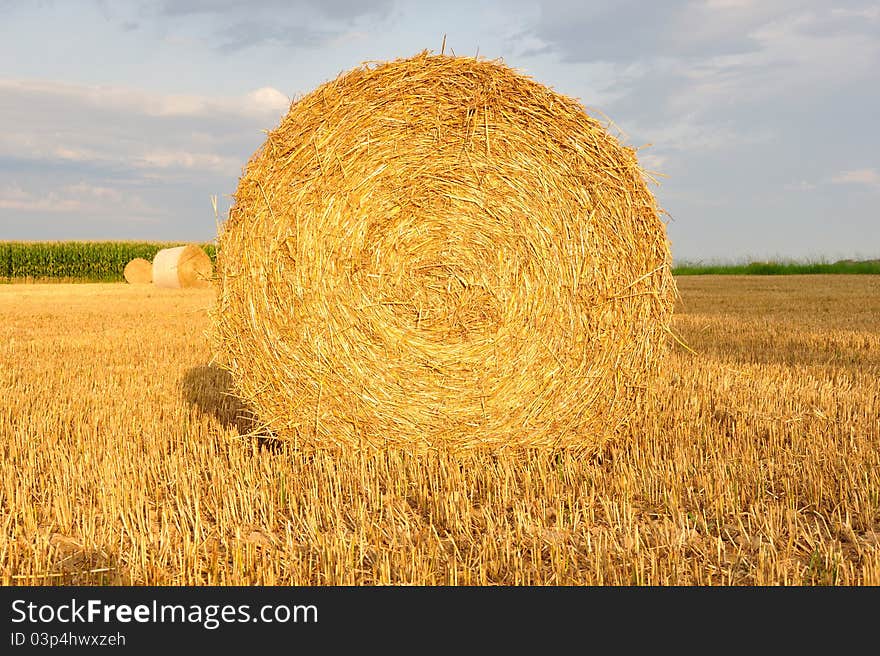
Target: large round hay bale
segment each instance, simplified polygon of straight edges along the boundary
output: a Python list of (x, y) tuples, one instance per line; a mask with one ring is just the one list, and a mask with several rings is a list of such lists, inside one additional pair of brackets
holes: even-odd
[(213, 268), (210, 258), (201, 248), (192, 244), (184, 246), (164, 249), (157, 252), (152, 263), (152, 274), (153, 282), (157, 287), (172, 288), (206, 287), (210, 284)]
[(152, 265), (148, 260), (141, 258), (135, 258), (126, 264), (123, 271), (124, 279), (130, 284), (148, 284), (152, 282)]
[(675, 292), (665, 228), (632, 149), (624, 147), (578, 104), (498, 62), (422, 54), (413, 58), (358, 68), (322, 86), (298, 101), (247, 164), (218, 243), (218, 301), (213, 311), (217, 360), (230, 370), (234, 387), (269, 430), (304, 447), (387, 445), (406, 447), (592, 447), (614, 433), (633, 413), (664, 348)]

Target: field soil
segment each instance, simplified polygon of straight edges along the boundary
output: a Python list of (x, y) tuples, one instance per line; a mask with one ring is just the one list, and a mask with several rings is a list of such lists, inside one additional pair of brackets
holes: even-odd
[(402, 451), (302, 453), (253, 433), (254, 425), (230, 390), (227, 374), (213, 366), (205, 333), (214, 290), (170, 290), (114, 284), (0, 286), (0, 584), (294, 585), (299, 584), (800, 584), (880, 585), (880, 276), (683, 276), (669, 355), (643, 412), (598, 454), (587, 457), (564, 452), (494, 452), (410, 454)]

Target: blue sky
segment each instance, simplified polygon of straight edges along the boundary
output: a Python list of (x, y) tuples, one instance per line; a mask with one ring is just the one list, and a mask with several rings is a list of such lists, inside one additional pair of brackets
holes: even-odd
[(106, 239), (211, 240), (217, 232), (210, 196), (220, 196), (221, 220), (245, 163), (295, 98), (364, 61), (408, 57), (424, 49), (439, 51), (443, 36), (455, 54), (497, 58), (612, 119), (626, 144), (638, 147), (643, 167), (665, 174), (654, 193), (671, 216), (668, 229), (676, 260), (729, 260), (771, 257), (800, 258), (880, 257), (880, 4), (874, 2), (687, 0), (664, 2), (419, 2), (327, 0), (167, 0), (0, 0), (0, 239)]

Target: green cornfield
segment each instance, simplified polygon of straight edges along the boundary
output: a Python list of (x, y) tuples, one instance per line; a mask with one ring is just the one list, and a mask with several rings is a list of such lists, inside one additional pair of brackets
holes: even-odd
[[(102, 242), (66, 241), (62, 242), (0, 242), (0, 282), (23, 281), (113, 282), (122, 282), (124, 266), (133, 259), (142, 258), (151, 261), (158, 251), (165, 248), (181, 245), (179, 242)], [(214, 262), (215, 256), (215, 246), (210, 243), (200, 245)]]
[[(0, 283), (37, 281), (56, 282), (122, 282), (124, 266), (133, 259), (142, 258), (151, 261), (160, 249), (182, 245), (183, 242), (86, 241), (30, 242), (0, 241)], [(693, 275), (725, 275), (848, 274), (880, 274), (880, 260), (843, 260), (834, 262), (804, 261), (750, 261), (735, 263), (678, 262), (673, 267), (673, 273), (678, 276)], [(215, 246), (212, 242), (200, 244), (214, 263), (216, 258)]]

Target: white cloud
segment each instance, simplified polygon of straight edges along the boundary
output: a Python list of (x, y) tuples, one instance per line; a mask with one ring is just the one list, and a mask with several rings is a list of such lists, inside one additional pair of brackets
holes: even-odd
[(140, 89), (115, 86), (80, 85), (57, 81), (9, 79), (0, 79), (0, 94), (45, 101), (52, 100), (66, 105), (71, 104), (117, 113), (126, 113), (155, 117), (208, 117), (218, 114), (230, 114), (276, 121), (289, 106), (290, 100), (280, 91), (272, 87), (262, 87), (241, 96), (210, 96), (186, 94), (161, 94)]
[(173, 151), (163, 150), (152, 150), (144, 153), (133, 161), (134, 165), (141, 168), (170, 169), (176, 168), (227, 173), (233, 172), (242, 166), (242, 162), (235, 158), (222, 156), (211, 153), (190, 152), (182, 150)]
[(72, 148), (61, 145), (53, 147), (55, 148), (51, 151), (55, 158), (67, 161), (95, 161), (98, 157), (97, 153), (76, 148)]
[(0, 155), (8, 155), (27, 160), (63, 162), (159, 171), (170, 170), (180, 170), (197, 171), (229, 175), (240, 173), (245, 161), (239, 157), (195, 150), (151, 148), (147, 143), (135, 144), (117, 152), (110, 147), (103, 149), (88, 148), (54, 144), (52, 137), (44, 141), (37, 138), (17, 139), (0, 134)]
[(652, 152), (644, 153), (641, 150), (638, 154), (638, 160), (641, 167), (646, 171), (656, 173), (661, 172), (669, 157)]
[(755, 0), (705, 0), (704, 7), (711, 10), (749, 9), (755, 6)]
[(249, 93), (243, 98), (242, 109), (245, 113), (250, 113), (256, 116), (276, 116), (285, 114), (289, 108), (291, 102), (290, 98), (278, 90), (272, 87), (263, 87)]
[[(636, 12), (630, 3), (597, 4), (581, 11), (544, 11), (538, 25), (529, 34), (538, 39), (541, 50), (550, 51), (559, 58), (594, 67), (598, 61), (615, 62), (611, 86), (618, 94), (609, 98), (612, 112), (617, 106), (638, 115), (650, 109), (653, 115), (675, 120), (679, 116), (698, 115), (707, 122), (716, 122), (711, 117), (746, 108), (798, 98), (804, 101), (825, 96), (848, 85), (874, 82), (880, 61), (880, 39), (862, 23), (874, 20), (880, 8), (834, 10), (823, 3), (782, 0), (770, 3), (745, 0), (698, 0), (673, 3), (661, 10), (651, 4), (651, 12)], [(613, 38), (611, 25), (627, 25), (625, 38)], [(629, 75), (619, 75), (626, 63)], [(627, 117), (617, 114), (621, 123)]]
[(783, 189), (787, 191), (810, 191), (816, 189), (817, 184), (804, 180), (793, 182), (788, 183), (783, 186)]
[(141, 89), (80, 85), (53, 81), (0, 79), (0, 125), (15, 126), (15, 130), (0, 130), (0, 158), (110, 168), (117, 170), (150, 170), (154, 179), (164, 171), (190, 171), (237, 177), (250, 154), (264, 137), (263, 130), (274, 127), (288, 110), (291, 100), (275, 88), (266, 86), (239, 96), (208, 96), (152, 93)]
[(714, 124), (702, 118), (696, 113), (689, 113), (668, 121), (649, 124), (630, 123), (629, 132), (649, 141), (655, 150), (650, 153), (655, 158), (667, 156), (671, 152), (685, 152), (692, 153), (749, 147), (774, 140), (774, 134), (767, 129), (751, 128), (741, 128), (728, 124)]
[(880, 19), (880, 6), (875, 5), (873, 6), (859, 9), (839, 8), (835, 8), (831, 10), (831, 15), (835, 17), (848, 18), (858, 18), (872, 21)]
[(0, 188), (0, 209), (13, 210), (20, 212), (37, 212), (55, 214), (66, 214), (75, 213), (81, 216), (125, 216), (127, 220), (136, 220), (146, 218), (155, 213), (139, 195), (128, 193), (116, 188), (82, 182), (38, 191), (25, 189), (19, 185), (13, 184)]
[(849, 31), (824, 30), (828, 15), (816, 12), (803, 12), (784, 16), (752, 28), (748, 35), (756, 47), (749, 51), (705, 57), (694, 63), (679, 61), (679, 73), (688, 83), (669, 98), (669, 106), (673, 111), (706, 110), (723, 105), (765, 102), (772, 98), (799, 96), (806, 97), (816, 93), (827, 93), (835, 87), (860, 80), (874, 79), (880, 57), (880, 42), (870, 35)]
[(842, 171), (831, 178), (831, 181), (836, 184), (853, 184), (866, 185), (872, 187), (880, 187), (880, 172), (876, 169), (870, 167), (865, 169), (861, 169)]
[(350, 30), (331, 38), (328, 42), (329, 47), (337, 48), (343, 46), (353, 43), (368, 41), (371, 37), (370, 33), (368, 31), (360, 30)]

